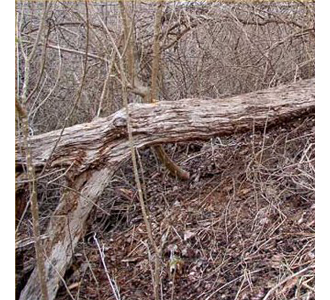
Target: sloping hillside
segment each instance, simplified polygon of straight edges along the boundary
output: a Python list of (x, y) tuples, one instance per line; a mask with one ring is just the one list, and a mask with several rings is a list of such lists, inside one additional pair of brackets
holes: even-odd
[[(139, 151), (143, 168), (139, 171), (144, 181), (146, 199), (156, 242), (163, 247), (162, 262), (162, 287), (164, 299), (239, 299), (292, 299), (299, 295), (305, 299), (314, 299), (314, 118), (312, 114), (280, 126), (223, 138), (215, 138), (206, 143), (194, 141), (187, 145), (168, 145), (166, 149), (192, 176), (189, 182), (180, 182), (169, 176), (157, 162), (151, 150)], [(116, 174), (105, 190), (93, 215), (85, 239), (78, 244), (73, 263), (65, 278), (69, 291), (81, 299), (115, 299), (106, 274), (116, 282), (122, 299), (152, 299), (153, 288), (149, 260), (154, 254), (148, 243), (147, 233), (140, 209), (131, 168), (131, 162), (127, 161)], [(68, 299), (68, 290), (62, 286), (57, 299)], [(98, 245), (104, 254), (105, 270)]]

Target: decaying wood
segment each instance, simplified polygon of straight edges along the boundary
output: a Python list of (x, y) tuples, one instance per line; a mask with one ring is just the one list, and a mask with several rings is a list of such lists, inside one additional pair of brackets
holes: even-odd
[[(256, 128), (263, 128), (266, 122), (270, 125), (287, 119), (293, 118), (314, 110), (315, 86), (314, 78), (295, 83), (224, 99), (214, 99), (210, 100), (198, 99), (186, 99), (174, 102), (165, 101), (154, 104), (130, 104), (129, 107), (135, 144), (136, 148), (167, 143), (200, 139), (207, 139), (213, 136), (229, 135), (235, 132), (247, 131), (252, 129), (253, 123)], [(73, 126), (65, 130), (56, 149), (51, 157), (52, 150), (60, 134), (59, 130), (31, 137), (30, 141), (34, 164), (36, 168), (43, 167), (49, 158), (51, 167), (72, 167), (76, 174), (80, 173), (91, 168), (101, 168), (107, 165), (117, 164), (129, 156), (129, 147), (127, 139), (126, 120), (126, 114), (123, 109), (106, 118), (100, 118), (90, 123), (86, 123)], [(17, 165), (25, 164), (24, 155), (18, 151), (19, 147), (17, 143), (16, 161)]]
[[(73, 253), (76, 246), (85, 229), (85, 223), (97, 199), (102, 192), (104, 188), (111, 178), (113, 170), (105, 168), (98, 171), (86, 171), (79, 175), (74, 182), (65, 193), (55, 212), (50, 221), (47, 231), (48, 238), (44, 240), (44, 253), (46, 257), (45, 268), (46, 272), (48, 293), (49, 299), (55, 299), (58, 288), (68, 266), (71, 262)], [(32, 300), (41, 299), (41, 292), (36, 268), (34, 270), (21, 294), (20, 299), (28, 299)]]
[[(106, 118), (101, 118), (89, 123), (81, 124), (65, 129), (56, 149), (52, 151), (61, 131), (55, 131), (29, 138), (30, 142), (34, 165), (39, 171), (49, 159), (51, 168), (67, 166), (71, 168), (71, 184), (63, 196), (50, 222), (47, 232), (48, 238), (43, 241), (46, 261), (47, 286), (50, 300), (55, 298), (61, 279), (72, 260), (73, 251), (79, 240), (84, 235), (85, 223), (95, 203), (112, 176), (116, 168), (122, 161), (130, 156), (129, 143), (127, 137), (125, 110), (121, 110)], [(201, 139), (207, 139), (213, 136), (227, 135), (238, 132), (251, 130), (253, 126), (257, 128), (264, 128), (265, 124), (270, 125), (314, 111), (314, 78), (293, 84), (224, 99), (205, 100), (201, 99), (187, 99), (175, 102), (162, 102), (155, 104), (131, 104), (129, 108), (135, 144), (137, 148), (165, 143)], [(36, 271), (35, 269), (22, 293), (20, 299), (42, 299)], [(20, 141), (17, 141), (17, 150), (16, 161), (19, 171), (19, 166), (26, 163), (24, 156), (18, 150)]]

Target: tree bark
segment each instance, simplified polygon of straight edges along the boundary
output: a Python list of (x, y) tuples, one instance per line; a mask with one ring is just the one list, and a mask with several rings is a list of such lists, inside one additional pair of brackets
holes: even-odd
[[(65, 129), (55, 151), (52, 150), (60, 135), (60, 130), (54, 131), (29, 138), (30, 148), (32, 152), (33, 162), (37, 172), (49, 161), (50, 168), (70, 166), (71, 184), (63, 196), (51, 220), (47, 230), (48, 238), (43, 243), (46, 260), (45, 266), (49, 299), (55, 299), (61, 279), (71, 262), (75, 247), (84, 233), (85, 223), (99, 196), (121, 162), (130, 156), (130, 150), (127, 131), (127, 115), (123, 109), (108, 117), (97, 119), (90, 123), (81, 124)], [(314, 112), (315, 84), (314, 78), (288, 85), (228, 98), (208, 100), (202, 99), (187, 99), (175, 102), (161, 102), (154, 104), (131, 104), (129, 108), (135, 147), (139, 148), (173, 142), (196, 140), (204, 140), (214, 136), (220, 136), (252, 130), (253, 126), (257, 128), (273, 125)], [(20, 296), (20, 300), (33, 299), (41, 299), (41, 293), (35, 269)], [(26, 161), (24, 155), (17, 151), (16, 160), (18, 171)], [(17, 141), (17, 150), (19, 145), (22, 141)]]
[[(138, 148), (176, 142), (194, 140), (205, 140), (213, 136), (229, 135), (236, 132), (242, 132), (251, 130), (253, 125), (257, 128), (263, 128), (266, 124), (271, 125), (315, 111), (315, 79), (308, 79), (295, 83), (223, 99), (186, 99), (178, 101), (166, 101), (150, 104), (130, 104), (129, 108), (135, 145)], [(56, 148), (52, 153), (53, 148), (60, 135), (60, 130), (50, 132), (32, 137), (29, 140), (32, 152), (33, 162), (37, 172), (50, 160), (49, 166), (53, 168), (69, 166), (76, 175), (92, 168), (102, 168), (107, 165), (118, 164), (130, 155), (129, 145), (127, 137), (126, 121), (127, 117), (124, 108), (106, 118), (99, 118), (90, 123), (79, 124), (65, 129)], [(16, 142), (16, 163), (18, 168), (17, 172), (20, 173), (20, 165), (26, 164), (24, 155), (19, 152), (21, 141)]]

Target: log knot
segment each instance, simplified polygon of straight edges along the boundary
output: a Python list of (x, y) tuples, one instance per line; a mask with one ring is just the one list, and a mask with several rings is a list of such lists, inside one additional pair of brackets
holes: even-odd
[(119, 117), (115, 119), (114, 119), (113, 123), (115, 127), (126, 127), (127, 125), (127, 120), (125, 118)]
[(116, 127), (126, 127), (127, 125), (127, 119), (126, 114), (123, 113), (123, 110), (121, 110), (117, 112), (114, 116), (113, 121), (113, 125)]

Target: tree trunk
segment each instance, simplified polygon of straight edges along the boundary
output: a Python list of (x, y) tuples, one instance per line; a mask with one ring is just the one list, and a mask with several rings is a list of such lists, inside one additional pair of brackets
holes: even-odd
[[(60, 130), (32, 137), (29, 140), (36, 173), (49, 161), (50, 168), (70, 166), (71, 175), (74, 179), (62, 198), (50, 222), (47, 232), (49, 236), (43, 243), (46, 257), (46, 271), (49, 299), (55, 299), (61, 278), (71, 262), (73, 252), (77, 243), (84, 233), (85, 223), (96, 201), (116, 169), (122, 161), (130, 156), (130, 150), (127, 136), (126, 115), (123, 109), (106, 118), (101, 118), (91, 122), (70, 127), (65, 130), (55, 150), (53, 148), (59, 138)], [(252, 130), (253, 126), (257, 128), (281, 123), (288, 119), (299, 117), (314, 111), (315, 85), (314, 79), (308, 79), (292, 84), (224, 99), (205, 100), (201, 99), (187, 99), (175, 102), (160, 102), (156, 104), (131, 104), (129, 108), (135, 145), (138, 148), (157, 145), (172, 142), (207, 139), (213, 136), (229, 135), (234, 133)], [(19, 299), (42, 299), (36, 270), (34, 270)], [(18, 173), (22, 169), (22, 165), (26, 163), (25, 158), (17, 149), (16, 158)]]
[[(84, 233), (86, 221), (97, 199), (111, 178), (113, 170), (105, 168), (98, 171), (92, 170), (86, 171), (79, 175), (65, 193), (54, 213), (51, 219), (46, 233), (47, 237), (43, 244), (44, 254), (46, 258), (45, 266), (49, 299), (55, 299), (60, 282), (64, 275), (67, 268), (71, 262), (75, 247)], [(33, 300), (42, 299), (40, 285), (39, 283), (37, 269), (35, 268), (21, 294), (20, 300)]]

